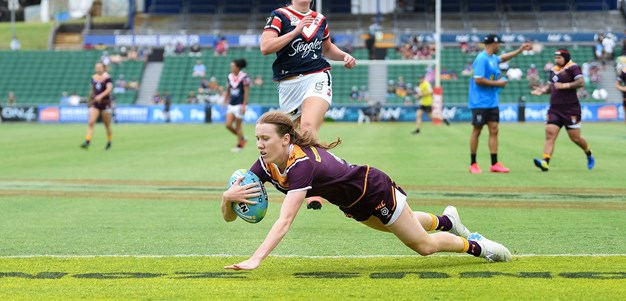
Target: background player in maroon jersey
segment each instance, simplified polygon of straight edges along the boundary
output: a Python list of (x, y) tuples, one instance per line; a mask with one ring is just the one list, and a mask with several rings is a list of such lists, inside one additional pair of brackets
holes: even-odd
[[(309, 131), (315, 138), (323, 122), (325, 113), (329, 108), (332, 102), (332, 77), (330, 73), (331, 66), (323, 57), (337, 61), (343, 61), (346, 68), (353, 68), (356, 62), (354, 58), (340, 49), (331, 42), (327, 19), (320, 13), (316, 12), (311, 9), (312, 0), (292, 0), (291, 5), (274, 10), (268, 18), (261, 37), (260, 50), (265, 55), (276, 53), (276, 59), (273, 65), (273, 80), (278, 82), (279, 100), (281, 111), (290, 115), (303, 131)], [(314, 197), (309, 200), (310, 207), (314, 209), (321, 209), (321, 200)]]
[(89, 149), (90, 144), (93, 133), (94, 125), (100, 115), (105, 126), (107, 135), (107, 143), (105, 147), (106, 151), (111, 148), (112, 133), (111, 128), (112, 105), (110, 97), (113, 89), (113, 83), (110, 76), (106, 71), (105, 65), (101, 62), (95, 64), (95, 73), (91, 78), (91, 86), (89, 98), (89, 116), (88, 127), (85, 142), (80, 146), (84, 149)]
[(587, 166), (590, 171), (594, 167), (595, 161), (588, 143), (581, 135), (581, 107), (577, 94), (575, 90), (584, 86), (584, 77), (580, 68), (575, 62), (571, 61), (569, 52), (565, 49), (559, 49), (555, 51), (554, 57), (555, 65), (551, 70), (547, 85), (534, 89), (531, 93), (534, 95), (539, 95), (550, 92), (551, 94), (545, 132), (545, 139), (543, 159), (534, 158), (534, 164), (544, 172), (549, 170), (549, 163), (554, 151), (554, 145), (560, 130), (564, 125), (571, 141), (578, 145), (585, 153), (587, 157)]
[[(461, 222), (455, 207), (448, 206), (440, 216), (428, 213), (412, 211), (407, 202), (405, 192), (385, 173), (368, 165), (353, 165), (327, 151), (340, 143), (340, 139), (330, 144), (322, 144), (307, 131), (302, 135), (296, 130), (288, 115), (275, 111), (263, 114), (257, 122), (255, 133), (260, 156), (250, 169), (263, 183), (269, 181), (280, 191), (286, 195), (282, 203), (279, 216), (261, 245), (249, 259), (237, 264), (226, 266), (225, 269), (248, 270), (257, 268), (263, 259), (269, 255), (287, 233), (306, 197), (310, 195), (317, 195), (323, 197), (343, 211), (346, 216), (352, 218), (373, 229), (392, 233), (411, 249), (424, 256), (439, 252), (463, 252), (492, 261), (511, 261), (511, 253), (502, 245), (487, 239), (478, 233), (471, 233)], [(221, 208), (223, 217), (227, 222), (234, 221), (237, 217), (231, 206), (232, 202), (254, 203), (246, 199), (258, 196), (260, 189), (257, 182), (240, 187), (241, 177), (223, 194)], [(433, 234), (426, 233), (433, 230), (446, 231)]]

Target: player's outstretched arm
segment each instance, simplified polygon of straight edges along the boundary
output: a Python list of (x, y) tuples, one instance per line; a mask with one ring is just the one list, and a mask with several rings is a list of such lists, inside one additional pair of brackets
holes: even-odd
[(501, 60), (501, 62), (505, 62), (509, 60), (523, 52), (525, 50), (531, 50), (532, 48), (532, 44), (529, 42), (525, 42), (527, 43), (522, 44), (519, 48), (513, 51), (505, 53), (499, 56)]
[(279, 217), (270, 230), (264, 241), (250, 258), (240, 263), (223, 267), (226, 269), (241, 270), (252, 270), (257, 268), (261, 263), (281, 241), (288, 231), (300, 208), (306, 197), (306, 191), (290, 191), (286, 196), (281, 207), (281, 211)]

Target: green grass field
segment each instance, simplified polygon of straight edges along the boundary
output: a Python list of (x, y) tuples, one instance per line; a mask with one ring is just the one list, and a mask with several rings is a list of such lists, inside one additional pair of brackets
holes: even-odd
[[(241, 220), (228, 224), (221, 219), (219, 199), (230, 175), (236, 169), (249, 167), (257, 157), (252, 124), (245, 127), (250, 146), (240, 153), (229, 152), (236, 140), (220, 125), (115, 125), (112, 151), (104, 151), (104, 130), (99, 123), (89, 152), (80, 149), (86, 125), (2, 124), (0, 133), (0, 300), (134, 299), (185, 299), (326, 300), (331, 298), (401, 300), (465, 299), (474, 300), (621, 300), (626, 292), (626, 218), (626, 177), (623, 172), (626, 162), (626, 131), (622, 123), (586, 123), (582, 135), (589, 141), (596, 156), (596, 168), (588, 172), (584, 155), (562, 132), (548, 173), (542, 173), (532, 165), (532, 158), (541, 155), (543, 144), (543, 124), (501, 124), (500, 159), (513, 171), (509, 174), (468, 174), (469, 124), (454, 124), (450, 127), (425, 126), (421, 135), (411, 136), (412, 123), (354, 124), (328, 123), (321, 129), (324, 141), (340, 136), (344, 143), (332, 152), (355, 164), (369, 164), (386, 171), (408, 192), (411, 208), (440, 214), (446, 205), (456, 205), (466, 226), (508, 246), (515, 256), (512, 263), (489, 264), (478, 258), (457, 254), (420, 257), (389, 234), (373, 231), (347, 218), (329, 203), (320, 211), (301, 210), (289, 234), (258, 270), (247, 272), (225, 271), (223, 266), (241, 261), (255, 251), (278, 215), (282, 196), (269, 186), (270, 208), (267, 216), (260, 224), (248, 224)], [(484, 171), (488, 170), (487, 136), (484, 132), (479, 149), (479, 164)]]

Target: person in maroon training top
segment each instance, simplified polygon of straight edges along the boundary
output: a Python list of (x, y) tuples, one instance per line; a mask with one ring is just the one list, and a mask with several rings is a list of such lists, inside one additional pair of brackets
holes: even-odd
[(555, 65), (551, 70), (547, 85), (535, 88), (531, 93), (536, 96), (551, 92), (550, 107), (548, 111), (545, 132), (545, 139), (543, 159), (534, 158), (534, 165), (546, 173), (549, 169), (549, 163), (553, 153), (556, 138), (564, 125), (571, 141), (578, 145), (585, 153), (587, 157), (587, 167), (590, 171), (594, 167), (595, 161), (588, 143), (581, 135), (581, 107), (576, 90), (584, 86), (584, 77), (580, 68), (575, 62), (571, 61), (570, 53), (565, 49), (559, 49), (555, 51), (554, 57)]
[[(322, 144), (307, 131), (300, 135), (289, 116), (280, 112), (274, 111), (263, 114), (257, 122), (255, 132), (260, 157), (249, 170), (257, 175), (262, 183), (271, 182), (275, 188), (286, 195), (281, 206), (280, 215), (255, 253), (245, 261), (224, 267), (228, 269), (241, 270), (251, 270), (257, 268), (287, 233), (306, 197), (313, 195), (322, 197), (340, 208), (346, 216), (376, 230), (392, 233), (411, 249), (424, 256), (439, 252), (463, 252), (492, 261), (511, 261), (511, 254), (507, 248), (476, 233), (472, 233), (462, 224), (455, 206), (448, 206), (440, 216), (422, 212), (412, 211), (407, 201), (405, 192), (385, 173), (368, 165), (353, 165), (327, 151), (340, 144), (341, 139), (329, 144)], [(221, 209), (224, 220), (228, 222), (234, 221), (237, 217), (231, 206), (233, 202), (255, 203), (246, 199), (258, 196), (260, 189), (258, 182), (240, 186), (242, 176), (228, 190), (223, 193)], [(433, 234), (426, 233), (434, 230), (447, 231)]]
[(113, 88), (113, 83), (110, 75), (106, 72), (106, 68), (102, 62), (95, 63), (95, 73), (91, 78), (91, 86), (89, 98), (89, 117), (87, 133), (83, 144), (81, 144), (81, 148), (88, 149), (90, 145), (93, 133), (95, 123), (100, 115), (105, 126), (107, 135), (107, 143), (104, 150), (109, 150), (111, 147), (112, 136), (111, 123), (112, 110), (111, 95)]

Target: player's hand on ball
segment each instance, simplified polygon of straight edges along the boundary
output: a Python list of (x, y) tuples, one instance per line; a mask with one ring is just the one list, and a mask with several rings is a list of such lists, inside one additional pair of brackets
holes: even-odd
[(531, 50), (532, 48), (532, 44), (530, 42), (526, 42), (519, 47), (523, 50)]
[(348, 54), (347, 53), (343, 60), (344, 62), (344, 67), (348, 69), (352, 69), (356, 64), (356, 59), (350, 55)]
[(224, 269), (241, 270), (252, 270), (257, 268), (260, 264), (260, 260), (257, 260), (249, 259), (240, 263), (227, 266), (224, 267)]
[(240, 187), (240, 183), (245, 177), (239, 177), (228, 190), (223, 193), (223, 197), (224, 201), (229, 202), (239, 202), (249, 204), (256, 204), (256, 202), (247, 199), (251, 198), (259, 197), (261, 189), (258, 183), (251, 183), (241, 186)]

